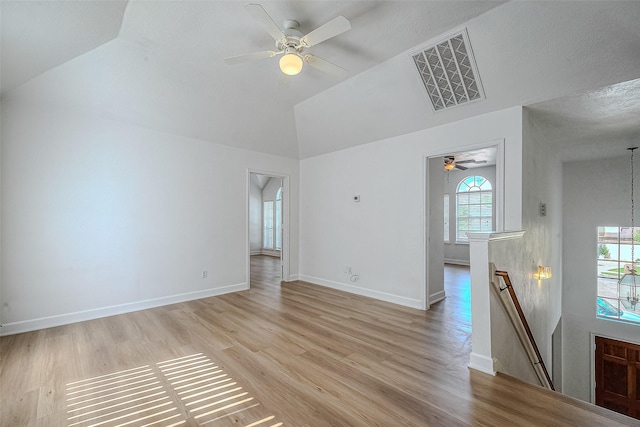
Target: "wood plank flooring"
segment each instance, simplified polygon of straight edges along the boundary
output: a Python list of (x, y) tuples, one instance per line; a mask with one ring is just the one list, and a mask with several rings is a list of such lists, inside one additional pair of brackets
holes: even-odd
[(461, 426), (603, 426), (640, 425), (636, 420), (500, 375), (493, 377), (467, 369), (470, 349), (469, 270), (459, 267), (447, 268), (447, 298), (424, 312), (300, 282), (279, 284), (278, 259), (265, 256), (253, 256), (251, 290), (112, 317), (0, 338), (0, 426), (173, 426)]

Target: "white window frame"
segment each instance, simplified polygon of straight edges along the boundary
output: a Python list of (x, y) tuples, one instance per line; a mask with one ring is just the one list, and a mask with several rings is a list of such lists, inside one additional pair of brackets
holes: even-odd
[(274, 200), (268, 200), (263, 202), (263, 241), (262, 243), (263, 249), (273, 249), (274, 243)]
[(280, 187), (276, 193), (276, 198), (275, 202), (273, 220), (274, 218), (274, 245), (276, 250), (282, 250), (282, 187)]
[[(456, 243), (468, 243), (467, 232), (490, 231), (493, 229), (493, 198), (493, 185), (486, 177), (479, 175), (471, 175), (462, 179), (456, 187), (456, 208), (455, 221)], [(461, 219), (472, 219), (478, 221), (479, 226), (475, 227), (471, 227), (467, 226), (466, 229), (460, 230)], [(470, 212), (472, 206), (477, 206), (479, 210), (479, 214), (475, 215), (470, 214), (461, 216), (461, 211), (463, 206), (467, 206)], [(478, 202), (473, 204), (470, 198), (478, 194)], [(486, 195), (490, 195), (490, 203), (484, 201)], [(483, 181), (478, 184), (478, 177)], [(489, 216), (486, 214), (487, 210), (488, 205)], [(471, 179), (471, 183), (467, 182)]]
[(262, 245), (263, 249), (279, 251), (282, 250), (282, 186), (276, 192), (275, 200), (267, 200), (263, 201), (263, 238)]
[[(627, 226), (597, 226), (597, 266), (596, 289), (596, 318), (614, 321), (640, 326), (640, 303), (636, 305), (635, 312), (627, 298), (634, 288), (620, 283), (620, 280), (633, 264), (631, 253), (638, 260), (640, 257), (640, 243), (632, 243), (633, 236), (640, 232), (638, 226), (633, 230)], [(627, 276), (636, 279), (636, 283), (640, 284), (640, 276)], [(640, 262), (635, 261), (636, 271), (640, 266)], [(636, 287), (636, 296), (640, 291), (640, 287)], [(607, 247), (606, 251), (601, 249), (602, 246)]]

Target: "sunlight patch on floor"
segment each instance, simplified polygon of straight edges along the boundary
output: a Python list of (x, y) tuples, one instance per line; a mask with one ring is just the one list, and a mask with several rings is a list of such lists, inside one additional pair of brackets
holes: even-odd
[(68, 427), (115, 427), (131, 425), (138, 427), (149, 426), (173, 427), (183, 424), (189, 419), (195, 419), (201, 426), (233, 416), (233, 423), (247, 427), (278, 427), (283, 423), (272, 424), (276, 416), (271, 415), (258, 420), (257, 411), (250, 411), (261, 404), (206, 356), (202, 354), (192, 355), (101, 376), (70, 383), (66, 386)]

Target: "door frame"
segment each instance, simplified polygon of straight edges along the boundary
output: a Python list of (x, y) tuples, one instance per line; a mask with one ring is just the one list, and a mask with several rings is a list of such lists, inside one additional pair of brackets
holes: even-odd
[(495, 231), (504, 231), (504, 165), (505, 140), (501, 138), (467, 145), (457, 146), (452, 146), (445, 149), (440, 149), (432, 152), (424, 153), (422, 158), (423, 168), (422, 180), (424, 200), (424, 213), (423, 218), (424, 226), (423, 241), (425, 258), (424, 272), (423, 270), (425, 287), (423, 285), (421, 300), (422, 298), (423, 309), (427, 310), (431, 307), (429, 299), (430, 295), (429, 272), (431, 267), (430, 262), (429, 250), (430, 222), (430, 207), (429, 203), (431, 190), (429, 180), (429, 160), (433, 158), (443, 157), (457, 151), (470, 151), (487, 148), (496, 147), (496, 158), (495, 208), (496, 222)]
[(245, 250), (246, 258), (246, 272), (247, 288), (250, 288), (250, 265), (251, 261), (250, 228), (250, 202), (251, 174), (259, 174), (277, 178), (282, 180), (282, 246), (280, 255), (282, 270), (282, 275), (281, 280), (286, 282), (290, 281), (290, 176), (286, 173), (269, 171), (249, 168), (246, 175), (246, 189), (245, 228), (246, 235), (245, 242), (246, 246)]

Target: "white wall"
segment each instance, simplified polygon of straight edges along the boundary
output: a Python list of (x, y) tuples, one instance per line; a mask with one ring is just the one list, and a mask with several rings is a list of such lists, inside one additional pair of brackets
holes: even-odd
[[(494, 263), (497, 269), (508, 271), (517, 295), (548, 371), (552, 373), (552, 335), (561, 315), (561, 300), (562, 272), (561, 243), (562, 215), (561, 164), (559, 159), (553, 156), (553, 141), (546, 141), (528, 110), (523, 109), (522, 214), (522, 229), (527, 231), (522, 239), (492, 244), (490, 252), (490, 261)], [(492, 335), (492, 353), (499, 361), (503, 371), (514, 376), (530, 382), (532, 378), (530, 366), (523, 363), (523, 355), (513, 347), (517, 342), (500, 332)], [(491, 321), (494, 332), (505, 329), (502, 313), (503, 309), (496, 300), (491, 309)], [(550, 280), (538, 281), (533, 277), (538, 265), (552, 266), (553, 276)], [(539, 205), (542, 201), (547, 204), (547, 216), (539, 216)]]
[(262, 194), (262, 190), (256, 180), (256, 175), (252, 173), (250, 181), (249, 208), (249, 220), (250, 250), (252, 254), (257, 254), (261, 252), (262, 246), (262, 211), (263, 207)]
[[(421, 307), (425, 297), (425, 193), (426, 189), (425, 158), (480, 144), (495, 145), (495, 140), (504, 139), (505, 149), (505, 229), (517, 229), (521, 227), (521, 160), (522, 114), (520, 106), (457, 122), (304, 160), (300, 164), (300, 270), (302, 279), (415, 307)], [(346, 265), (361, 276), (358, 282), (351, 282), (343, 270)], [(361, 195), (361, 203), (352, 202), (353, 195)]]
[[(591, 346), (591, 333), (602, 336), (640, 343), (640, 327), (596, 318), (597, 268), (597, 238), (596, 229), (598, 225), (621, 226), (630, 226), (630, 164), (628, 152), (623, 152), (622, 157), (592, 161), (570, 162), (564, 164), (563, 203), (563, 281), (564, 285), (562, 298), (563, 314), (563, 392), (583, 400), (590, 400), (592, 387), (591, 380), (594, 368), (591, 363), (594, 350)], [(640, 182), (637, 168), (634, 182)], [(636, 200), (639, 191), (636, 187)]]
[[(562, 288), (563, 284), (562, 235), (563, 230), (562, 209), (562, 163), (556, 154), (555, 141), (547, 139), (543, 131), (545, 126), (534, 118), (529, 110), (525, 108), (523, 114), (523, 227), (527, 232), (524, 237), (525, 251), (529, 258), (524, 265), (534, 269), (526, 271), (528, 275), (540, 265), (552, 267), (553, 275), (551, 279), (540, 282), (534, 281), (529, 282), (532, 286), (525, 288), (523, 295), (530, 303), (528, 315), (540, 350), (550, 373), (552, 368), (552, 335), (562, 315)], [(540, 203), (546, 204), (546, 216), (540, 216)]]
[[(495, 361), (495, 370), (512, 376), (533, 384), (540, 385), (538, 378), (509, 316), (499, 295), (491, 288), (490, 293), (491, 354)], [(523, 253), (524, 240), (519, 239), (491, 242), (489, 243), (489, 260), (495, 264), (498, 270), (506, 270), (513, 281), (513, 285), (520, 300), (523, 283), (518, 281), (523, 276), (521, 272), (522, 266), (512, 260)], [(521, 302), (528, 306), (528, 301)], [(501, 281), (501, 286), (506, 285)], [(477, 308), (472, 307), (472, 312)]]
[[(466, 171), (455, 169), (445, 173), (444, 186), (444, 193), (449, 194), (449, 229), (450, 241), (444, 243), (444, 260), (448, 263), (467, 265), (469, 264), (469, 244), (465, 242), (456, 243), (456, 193), (458, 184), (467, 177), (473, 175), (479, 175), (488, 179), (492, 185), (495, 202), (496, 178), (496, 166), (489, 166), (470, 169)], [(494, 224), (493, 229), (496, 230), (495, 222), (496, 218), (495, 213), (496, 204), (494, 202), (493, 207), (493, 218)]]
[(3, 119), (0, 113), (0, 325), (2, 325), (2, 315), (1, 315), (3, 308), (2, 285), (1, 281), (3, 276), (2, 275), (3, 257), (2, 246), (2, 237), (4, 233), (3, 228), (4, 223), (2, 219), (3, 209), (2, 210), (3, 199), (2, 195), (4, 191), (3, 190), (2, 182), (4, 182), (4, 170), (2, 166), (3, 151), (4, 151), (3, 147), (2, 128), (2, 123)]
[[(291, 274), (297, 274), (298, 190), (298, 161), (162, 133), (78, 113), (42, 110), (15, 103), (2, 103), (2, 225), (3, 229), (2, 314), (3, 333), (10, 333), (247, 288), (246, 255), (248, 251), (247, 212), (247, 169), (267, 170), (291, 175), (290, 233)], [(201, 277), (203, 268), (209, 270), (207, 279)]]

